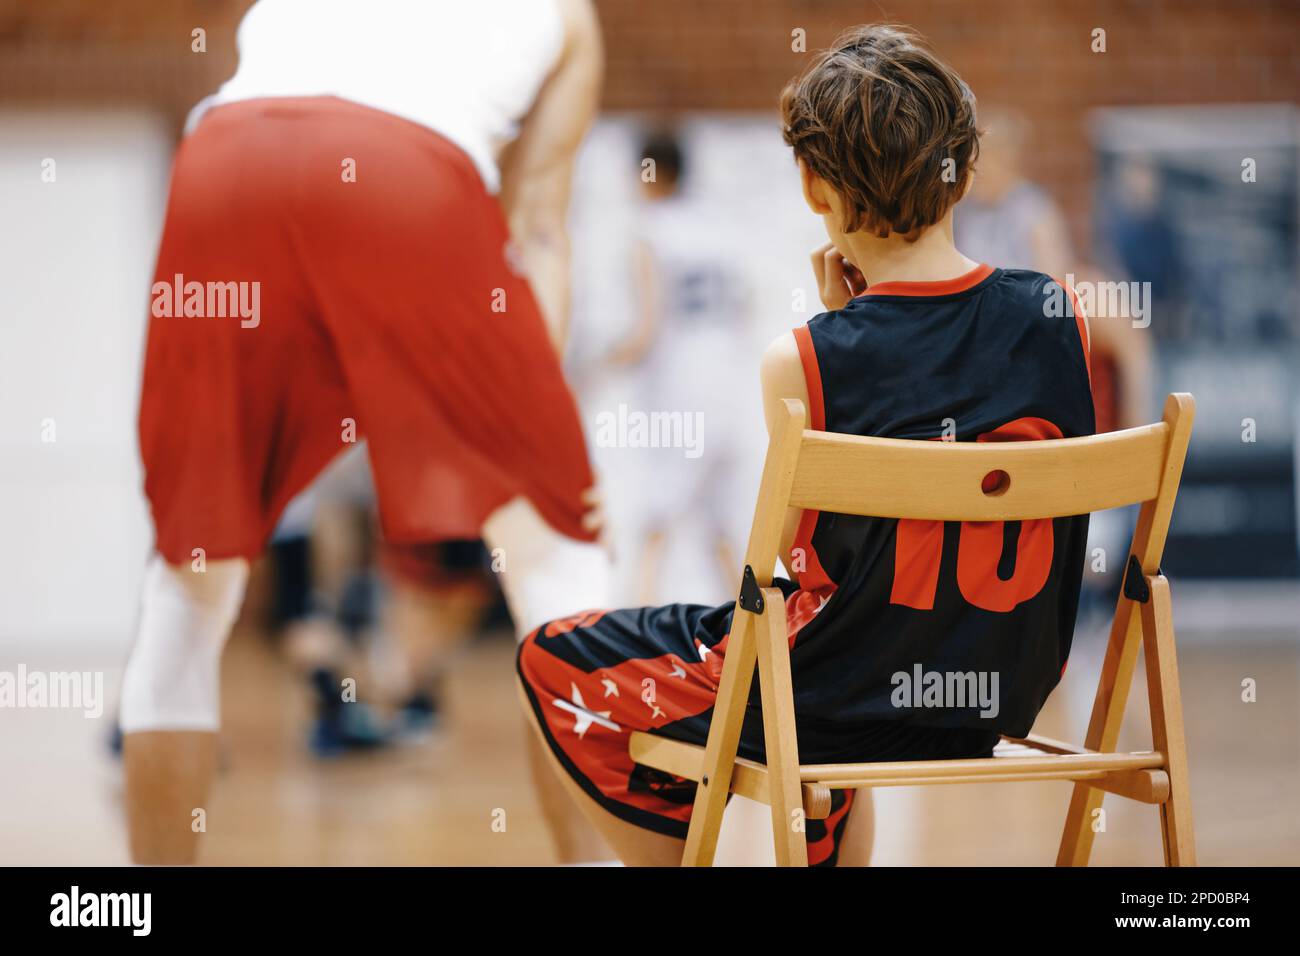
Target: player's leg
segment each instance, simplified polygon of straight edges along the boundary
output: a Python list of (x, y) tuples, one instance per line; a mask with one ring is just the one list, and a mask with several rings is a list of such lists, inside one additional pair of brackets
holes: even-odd
[(709, 608), (696, 605), (668, 605), (664, 607), (585, 612), (544, 624), (522, 641), (517, 661), (524, 708), (563, 786), (573, 802), (627, 862), (634, 864), (679, 864), (697, 784), (635, 762), (628, 750), (630, 733), (638, 730), (704, 744), (725, 652), (725, 631), (730, 621), (729, 608)]
[(491, 513), (483, 526), (483, 537), (499, 572), (503, 590), (518, 634), (521, 638), (545, 622), (570, 616), (578, 611), (607, 608), (610, 602), (611, 564), (607, 550), (599, 543), (574, 539), (553, 529), (527, 498), (517, 497)]
[(485, 602), (481, 587), (472, 584), (431, 590), (396, 577), (391, 583), (391, 595), (388, 609), (389, 627), (408, 670), (408, 692), (416, 693), (441, 679), (452, 659), (474, 631), (483, 615)]
[(338, 462), (286, 507), (270, 545), (268, 558), (275, 578), (274, 629), (289, 662), (310, 690), (314, 714), (307, 737), (310, 750), (318, 757), (334, 757), (354, 748), (371, 748), (384, 742), (368, 701), (344, 702), (340, 687), (352, 656), (357, 610), (352, 585), (362, 581), (367, 562), (362, 540), (365, 532), (353, 506), (323, 492), (328, 476), (347, 460)]
[[(201, 314), (154, 307), (147, 338), (139, 419), (140, 447), (158, 554), (146, 575), (140, 631), (125, 674), (121, 712), (131, 845), (135, 860), (153, 863), (192, 863), (198, 842), (193, 810), (204, 808), (215, 762), (220, 656), (248, 580), (248, 560), (263, 549), (287, 503), (352, 439), (345, 423), (356, 419), (331, 338), (321, 326), (299, 268), (298, 247), (286, 222), (286, 198), (301, 188), (300, 125), (255, 102), (218, 107), (205, 116), (177, 152), (154, 283), (209, 282)], [(214, 301), (213, 283), (222, 283), (237, 300)], [(316, 165), (337, 170), (336, 156), (315, 157)]]
[[(582, 791), (560, 773), (555, 759), (540, 736), (535, 719), (525, 712), (526, 749), (531, 779), (559, 861), (565, 865), (607, 861), (615, 857), (623, 858), (616, 843), (609, 838), (582, 800), (576, 800), (573, 793)], [(584, 795), (585, 801), (605, 816), (609, 816)]]
[[(567, 617), (580, 611), (606, 608), (610, 602), (611, 570), (608, 552), (598, 544), (573, 540), (553, 530), (525, 498), (511, 501), (491, 515), (483, 528), (484, 540), (490, 550), (520, 639), (548, 620)], [(540, 803), (561, 861), (571, 863), (609, 859), (609, 851), (552, 771), (551, 757), (533, 731), (526, 734), (530, 768)]]
[(638, 577), (638, 602), (647, 605), (655, 603), (661, 599), (659, 593), (659, 584), (667, 543), (667, 533), (663, 527), (656, 525), (646, 533), (641, 549)]
[(551, 785), (546, 788), (548, 793), (553, 793), (566, 801), (570, 808), (576, 809), (604, 839), (621, 861), (630, 866), (680, 866), (684, 850), (684, 840), (653, 832), (622, 820), (605, 810), (570, 777), (546, 743), (523, 688), (519, 685), (519, 697), (526, 716), (533, 754), (537, 755), (538, 782), (542, 782), (543, 774), (548, 775)]
[(842, 867), (863, 867), (869, 865), (874, 841), (874, 802), (871, 788), (854, 791), (851, 808), (840, 843), (836, 865)]
[(714, 540), (714, 552), (716, 556), (719, 576), (728, 594), (738, 594), (741, 582), (741, 570), (740, 555), (727, 534), (720, 529), (716, 534)]
[(381, 566), (388, 582), (389, 595), (384, 612), (385, 628), (400, 659), (403, 672), (397, 695), (404, 732), (418, 734), (431, 730), (438, 718), (447, 674), (454, 659), (480, 625), (488, 607), (491, 593), (482, 564), (482, 545), (468, 540), (414, 545), (383, 544)]
[[(856, 744), (860, 749), (855, 753), (830, 755), (824, 758), (814, 753), (809, 762), (863, 762), (990, 758), (999, 738), (995, 732), (963, 729), (916, 727), (893, 722), (879, 722)], [(848, 866), (869, 866), (874, 840), (874, 816), (873, 791), (869, 788), (856, 790), (832, 791), (832, 813), (826, 821), (809, 821), (810, 861), (814, 855), (813, 827), (817, 828), (817, 836), (826, 835), (822, 846), (831, 851), (831, 856), (819, 850), (827, 865)]]
[(194, 862), (198, 841), (195, 810), (205, 808), (216, 765), (216, 733), (219, 721), (219, 670), (221, 653), (241, 604), (248, 575), (248, 563), (241, 559), (208, 562), (205, 570), (174, 566), (155, 556), (146, 570), (139, 632), (124, 674), (120, 717), (126, 778), (126, 797), (132, 859), (144, 864), (184, 864)]

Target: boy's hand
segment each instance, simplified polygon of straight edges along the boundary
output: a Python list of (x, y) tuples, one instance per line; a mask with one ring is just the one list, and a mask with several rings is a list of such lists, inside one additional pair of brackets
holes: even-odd
[(829, 241), (812, 252), (811, 259), (821, 301), (827, 310), (832, 311), (844, 308), (852, 298), (866, 291), (865, 279), (855, 266), (843, 257)]

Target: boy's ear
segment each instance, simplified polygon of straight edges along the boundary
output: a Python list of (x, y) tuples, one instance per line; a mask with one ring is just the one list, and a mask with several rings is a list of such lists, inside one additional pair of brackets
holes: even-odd
[(825, 181), (815, 174), (808, 166), (803, 159), (799, 159), (798, 164), (803, 192), (805, 200), (811, 211), (822, 217), (833, 210), (826, 197), (826, 193), (829, 188)]
[(964, 199), (969, 193), (975, 181), (976, 173), (975, 169), (971, 168), (968, 172), (962, 192), (961, 199)]

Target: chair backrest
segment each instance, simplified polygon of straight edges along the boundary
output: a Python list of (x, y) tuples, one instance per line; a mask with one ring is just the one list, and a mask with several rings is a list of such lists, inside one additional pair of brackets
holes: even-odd
[(1163, 422), (1118, 432), (1080, 438), (996, 443), (924, 441), (871, 438), (808, 431), (803, 435), (789, 502), (794, 507), (888, 518), (982, 521), (1025, 520), (1082, 514), (1154, 499), (1158, 495), (1172, 426)]
[(965, 521), (1014, 521), (1082, 514), (1142, 502), (1132, 550), (1145, 573), (1153, 573), (1159, 564), (1191, 432), (1195, 403), (1190, 393), (1169, 394), (1161, 422), (1126, 430), (1081, 438), (982, 443), (903, 440), (854, 436), (803, 430), (804, 412), (800, 402), (787, 401), (788, 420), (773, 432), (746, 559), (765, 587), (777, 547), (781, 521), (787, 507), (888, 518)]

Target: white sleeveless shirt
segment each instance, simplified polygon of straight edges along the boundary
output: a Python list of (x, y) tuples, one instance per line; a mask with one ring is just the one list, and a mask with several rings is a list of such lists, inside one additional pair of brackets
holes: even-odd
[(239, 66), (234, 76), (193, 111), (189, 126), (210, 106), (254, 98), (332, 95), (424, 124), (456, 144), (472, 159), (490, 192), (499, 191), (498, 151), (518, 134), (518, 126), (561, 54), (565, 29), (555, 0), (259, 0), (247, 12), (238, 29)]

